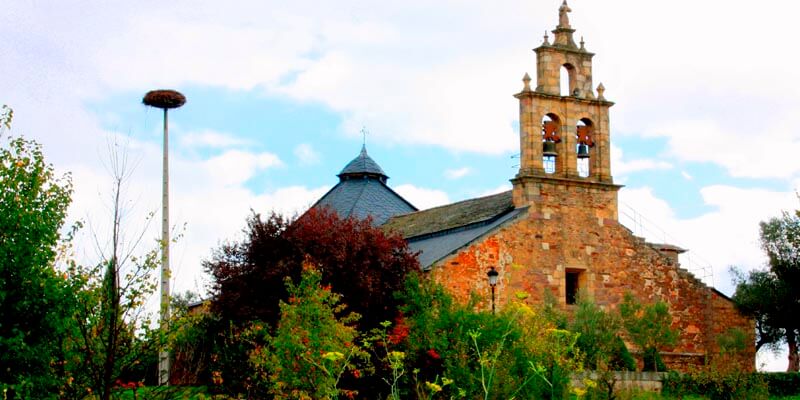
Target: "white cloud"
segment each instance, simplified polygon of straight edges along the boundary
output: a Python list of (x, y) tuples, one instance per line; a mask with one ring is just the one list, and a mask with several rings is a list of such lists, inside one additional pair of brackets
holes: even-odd
[(693, 176), (686, 171), (684, 169), (681, 173), (682, 177), (689, 181), (693, 180)]
[(308, 165), (315, 164), (319, 163), (320, 159), (320, 155), (310, 144), (306, 143), (302, 143), (295, 147), (294, 151), (294, 155), (299, 159), (301, 163)]
[(449, 197), (446, 192), (440, 190), (421, 188), (408, 183), (394, 187), (393, 189), (404, 198), (419, 209), (422, 210), (450, 203)]
[(464, 167), (460, 168), (454, 169), (449, 169), (445, 170), (444, 175), (446, 178), (451, 179), (458, 179), (463, 177), (471, 173), (472, 169), (469, 167)]
[(623, 150), (616, 146), (612, 145), (611, 148), (611, 168), (614, 174), (622, 176), (635, 172), (639, 172), (649, 170), (665, 170), (673, 168), (672, 164), (665, 161), (649, 159), (645, 159), (623, 160)]
[(507, 191), (512, 189), (512, 186), (508, 184), (503, 184), (495, 188), (483, 192), (477, 197), (482, 197), (500, 193)]
[[(232, 5), (209, 2), (145, 2), (132, 6), (93, 4), (58, 8), (23, 2), (11, 4), (0, 18), (1, 34), (11, 38), (0, 45), (0, 51), (10, 68), (0, 89), (13, 97), (21, 91), (59, 103), (125, 89), (140, 91), (159, 86), (214, 86), (237, 90), (256, 89), (322, 104), (343, 114), (344, 131), (355, 133), (365, 123), (384, 141), (436, 145), (451, 149), (495, 154), (516, 150), (517, 140), (511, 124), (517, 118), (516, 101), (510, 95), (520, 90), (522, 73), (535, 71), (534, 57), (527, 49), (540, 44), (539, 33), (556, 25), (556, 6), (518, 1), (488, 5), (483, 2), (439, 2), (412, 1), (377, 7), (358, 1), (295, 3), (240, 1)], [(671, 121), (709, 121), (726, 135), (709, 144), (702, 129), (693, 138), (701, 144), (688, 149), (691, 141), (684, 138), (670, 145), (673, 154), (686, 159), (719, 163), (738, 176), (792, 176), (797, 168), (774, 160), (756, 172), (742, 171), (741, 161), (759, 161), (748, 146), (753, 141), (781, 145), (778, 160), (797, 153), (797, 142), (779, 137), (793, 131), (793, 110), (800, 108), (800, 73), (781, 40), (766, 40), (741, 26), (769, 25), (771, 37), (791, 37), (798, 4), (783, 2), (780, 14), (754, 4), (679, 0), (646, 8), (639, 2), (624, 0), (612, 4), (588, 3), (573, 6), (572, 24), (587, 41), (588, 50), (596, 52), (594, 67), (595, 85), (603, 80), (608, 98), (617, 102), (612, 112), (613, 134), (683, 135)], [(756, 48), (765, 53), (784, 54), (783, 63), (771, 63), (740, 53), (740, 48)], [(676, 19), (705, 28), (676, 31), (670, 22)], [(737, 146), (717, 148), (725, 140), (736, 142)], [(449, 29), (441, 30), (441, 19), (447, 18)], [(717, 18), (723, 5), (726, 18)], [(29, 82), (38, 82), (44, 87), (31, 87)], [(641, 18), (658, 13), (662, 18)], [(652, 165), (635, 165), (631, 168), (648, 168)]]
[(710, 119), (694, 120), (679, 120), (666, 121), (657, 126), (651, 127), (648, 131), (651, 135), (667, 137), (668, 141), (668, 150), (670, 155), (680, 160), (701, 162), (706, 161), (715, 163), (725, 168), (732, 176), (756, 178), (791, 178), (800, 174), (800, 163), (795, 162), (800, 151), (800, 139), (790, 125), (788, 117), (773, 115), (774, 119), (757, 119), (759, 123), (757, 128), (749, 126), (730, 126)]
[(228, 148), (245, 145), (250, 143), (249, 141), (235, 136), (228, 133), (219, 132), (208, 129), (198, 132), (189, 132), (181, 135), (179, 140), (182, 146), (190, 147)]
[(253, 153), (237, 150), (228, 150), (222, 154), (211, 158), (203, 162), (202, 166), (207, 172), (209, 178), (224, 185), (239, 185), (244, 183), (254, 176), (258, 172), (271, 167), (284, 165), (277, 155), (270, 153)]

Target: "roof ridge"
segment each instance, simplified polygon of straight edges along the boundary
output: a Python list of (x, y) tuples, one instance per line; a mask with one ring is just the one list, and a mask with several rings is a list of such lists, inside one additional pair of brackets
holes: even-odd
[(352, 204), (348, 213), (350, 215), (352, 215), (353, 211), (357, 208), (356, 207), (363, 197), (364, 193), (366, 189), (366, 185), (362, 185), (358, 194)]
[(507, 193), (511, 192), (511, 190), (507, 190), (502, 192), (489, 195), (467, 199), (462, 200), (452, 203), (450, 203), (418, 211), (404, 214), (400, 214), (394, 217), (399, 217), (411, 214), (438, 210), (443, 208), (450, 207), (469, 202), (483, 200), (492, 197), (503, 195)]

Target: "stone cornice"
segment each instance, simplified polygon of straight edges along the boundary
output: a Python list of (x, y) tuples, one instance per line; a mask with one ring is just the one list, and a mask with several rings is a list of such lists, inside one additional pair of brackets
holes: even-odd
[(555, 176), (527, 175), (522, 176), (518, 175), (510, 180), (512, 184), (527, 182), (536, 182), (546, 184), (560, 184), (564, 185), (588, 188), (600, 188), (604, 190), (610, 190), (617, 191), (625, 186), (612, 183), (602, 182), (592, 180), (576, 178), (558, 177)]
[(583, 56), (587, 56), (591, 58), (596, 54), (576, 47), (575, 48), (554, 44), (543, 44), (533, 49), (537, 54), (542, 51), (567, 52)]
[(567, 101), (567, 100), (586, 103), (594, 105), (600, 105), (608, 107), (612, 106), (616, 103), (607, 100), (591, 99), (584, 98), (571, 96), (567, 96), (553, 95), (535, 91), (523, 91), (513, 95), (515, 98), (520, 99), (524, 97), (538, 98), (547, 99), (554, 99), (562, 101)]

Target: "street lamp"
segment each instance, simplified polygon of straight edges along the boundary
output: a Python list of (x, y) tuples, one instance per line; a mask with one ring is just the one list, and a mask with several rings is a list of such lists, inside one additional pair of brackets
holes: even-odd
[[(170, 277), (169, 256), (169, 189), (168, 184), (169, 180), (168, 165), (168, 109), (178, 108), (185, 104), (186, 100), (185, 96), (175, 90), (156, 90), (146, 93), (142, 101), (147, 106), (163, 109), (163, 160), (162, 183), (162, 235), (161, 244), (162, 248), (161, 267), (161, 329), (167, 329), (170, 312), (169, 307), (170, 295), (170, 288), (169, 281)], [(160, 385), (169, 385), (169, 368), (170, 364), (169, 353), (162, 348), (159, 352), (159, 376), (158, 381)]]
[(492, 266), (487, 273), (487, 275), (491, 289), (492, 297), (492, 313), (495, 314), (495, 287), (496, 287), (499, 274), (496, 270), (494, 266)]

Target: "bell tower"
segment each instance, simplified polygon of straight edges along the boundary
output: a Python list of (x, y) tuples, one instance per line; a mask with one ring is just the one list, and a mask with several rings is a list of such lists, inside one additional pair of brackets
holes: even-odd
[(573, 35), (575, 31), (570, 24), (569, 14), (572, 10), (564, 0), (559, 9), (559, 19), (557, 27), (552, 31), (554, 36), (552, 44), (546, 32), (542, 44), (535, 49), (537, 63), (535, 87), (531, 85), (531, 79), (527, 73), (523, 78), (523, 90), (513, 96), (519, 100), (520, 122), (520, 167), (518, 173), (512, 181), (514, 185), (514, 200), (516, 207), (528, 205), (539, 200), (541, 185), (558, 183), (559, 187), (581, 187), (613, 192), (613, 209), (616, 210), (616, 192), (620, 187), (613, 184), (610, 168), (609, 110), (613, 103), (604, 98), (605, 89), (601, 83), (594, 93), (592, 77), (592, 59), (594, 55), (586, 50), (583, 38), (576, 44)]

